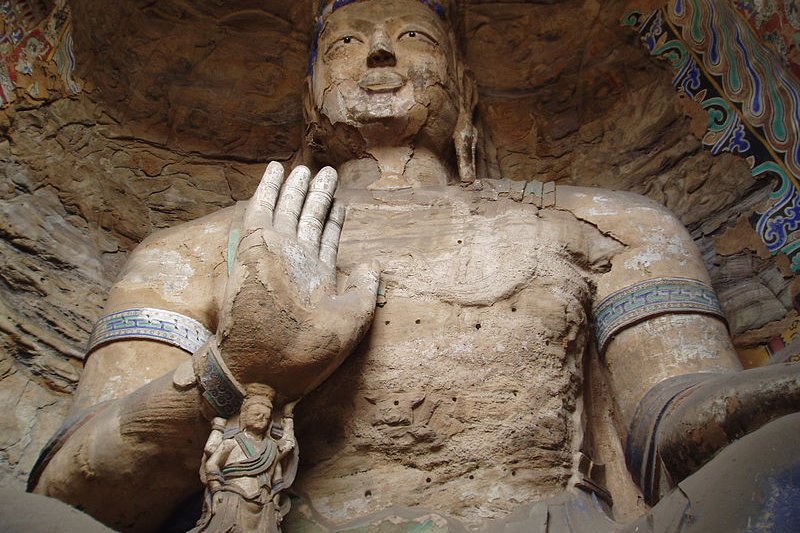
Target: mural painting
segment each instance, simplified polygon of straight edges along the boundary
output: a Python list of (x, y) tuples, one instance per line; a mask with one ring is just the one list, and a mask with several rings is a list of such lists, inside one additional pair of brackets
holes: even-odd
[(0, 108), (17, 99), (16, 90), (20, 89), (31, 98), (36, 99), (46, 98), (50, 89), (59, 89), (58, 84), (52, 83), (50, 65), (54, 64), (60, 84), (67, 93), (76, 94), (81, 90), (73, 78), (75, 63), (72, 45), (70, 9), (65, 0), (58, 0), (49, 14), (44, 14), (39, 2), (20, 0), (1, 0), (0, 5)]
[(784, 63), (795, 76), (800, 77), (800, 7), (795, 0), (735, 0), (734, 4), (736, 8), (748, 21), (761, 40), (779, 54)]

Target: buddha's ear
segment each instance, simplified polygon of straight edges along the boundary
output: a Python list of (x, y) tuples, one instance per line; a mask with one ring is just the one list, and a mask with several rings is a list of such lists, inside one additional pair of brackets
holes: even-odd
[(314, 103), (312, 89), (312, 73), (305, 77), (302, 100), (305, 129), (303, 133), (303, 138), (300, 149), (294, 158), (293, 167), (301, 164), (312, 167), (314, 158), (313, 153), (315, 148), (319, 143), (317, 133), (319, 127), (320, 115)]
[(455, 129), (453, 133), (453, 138), (457, 159), (458, 171), (461, 183), (472, 183), (476, 178), (476, 160), (477, 129), (474, 123), (474, 115), (477, 102), (477, 87), (471, 72), (465, 67), (462, 61), (456, 61), (456, 75), (459, 92), (459, 113)]
[(313, 81), (313, 74), (309, 73), (305, 78), (303, 89), (303, 109), (305, 122), (306, 124), (313, 123), (318, 123), (319, 118), (319, 114), (314, 103), (312, 87)]

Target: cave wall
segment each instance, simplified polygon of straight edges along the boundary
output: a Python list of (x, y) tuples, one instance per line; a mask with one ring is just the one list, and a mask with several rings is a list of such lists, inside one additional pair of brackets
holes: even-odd
[[(133, 0), (111, 3), (99, 0), (18, 0), (0, 3), (0, 210), (0, 333), (0, 402), (6, 407), (0, 419), (0, 485), (21, 485), (46, 440), (62, 421), (81, 371), (84, 347), (107, 292), (130, 250), (152, 231), (191, 220), (250, 196), (268, 160), (290, 161), (303, 134), (301, 102), (313, 7), (311, 1)], [(775, 176), (754, 177), (748, 160), (732, 152), (713, 154), (704, 143), (709, 116), (697, 101), (675, 91), (671, 64), (653, 59), (636, 31), (620, 22), (634, 7), (646, 13), (663, 3), (583, 0), (496, 2), (473, 0), (464, 4), (465, 56), (479, 83), (479, 113), (496, 147), (497, 176), (630, 190), (664, 203), (690, 228), (705, 256), (746, 364), (762, 364), (771, 358), (770, 344), (792, 329), (797, 282), (787, 254), (771, 254), (749, 218), (770, 206)]]

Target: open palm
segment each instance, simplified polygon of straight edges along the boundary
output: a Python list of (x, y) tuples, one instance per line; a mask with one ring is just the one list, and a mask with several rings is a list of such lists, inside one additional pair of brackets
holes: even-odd
[(320, 383), (340, 364), (362, 337), (372, 319), (379, 279), (378, 264), (360, 266), (351, 272), (341, 293), (337, 292), (336, 256), (345, 210), (332, 199), (337, 183), (336, 170), (325, 167), (311, 180), (310, 171), (302, 166), (295, 168), (285, 180), (283, 166), (273, 161), (268, 167), (257, 190), (245, 212), (241, 238), (222, 304), (217, 339), (222, 356), (234, 376), (243, 384), (254, 382), (269, 384), (285, 395), (293, 397), (306, 393)]

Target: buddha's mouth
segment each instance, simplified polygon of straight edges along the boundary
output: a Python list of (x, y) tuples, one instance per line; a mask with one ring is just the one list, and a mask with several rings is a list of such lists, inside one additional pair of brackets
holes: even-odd
[(386, 69), (369, 70), (362, 78), (359, 85), (362, 89), (371, 92), (390, 92), (398, 89), (405, 85), (406, 79), (401, 75), (395, 71)]

